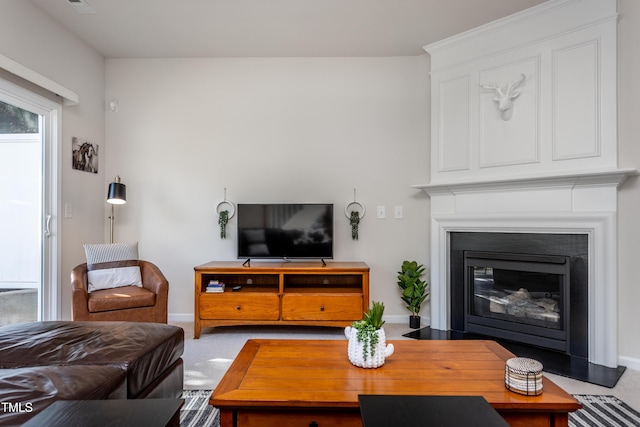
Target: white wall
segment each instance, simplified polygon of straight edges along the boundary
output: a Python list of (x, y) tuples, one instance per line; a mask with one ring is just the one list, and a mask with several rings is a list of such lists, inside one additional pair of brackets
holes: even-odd
[[(637, 327), (640, 322), (640, 286), (638, 276), (638, 253), (640, 238), (640, 181), (636, 176), (625, 183), (619, 193), (619, 286), (618, 290), (619, 324), (619, 353), (621, 357), (621, 364), (640, 370), (640, 344)], [(638, 48), (640, 44), (640, 3), (636, 0), (620, 0), (619, 5), (620, 20), (619, 25), (619, 115), (620, 167), (631, 167), (640, 169), (640, 146), (639, 142), (640, 128), (640, 86), (637, 81), (640, 74), (640, 54)]]
[[(85, 261), (82, 243), (89, 241), (102, 241), (105, 221), (103, 214), (106, 192), (104, 173), (105, 162), (104, 125), (104, 59), (98, 54), (30, 3), (22, 0), (3, 0), (0, 4), (0, 53), (80, 95), (80, 104), (63, 108), (62, 122), (61, 207), (67, 202), (73, 205), (73, 218), (65, 220), (59, 211), (58, 216), (61, 233), (61, 265), (59, 275), (63, 318), (70, 318), (71, 294), (69, 274), (74, 266)], [(75, 136), (100, 145), (101, 155), (98, 175), (71, 170), (71, 139)]]
[[(385, 301), (387, 316), (397, 315), (408, 322), (408, 312), (401, 303), (395, 276), (403, 259), (428, 260), (427, 229), (428, 196), (409, 186), (428, 178), (428, 56), (385, 58), (168, 59), (115, 59), (106, 61), (106, 100), (118, 99), (119, 112), (106, 114), (107, 176), (120, 175), (127, 186), (127, 204), (116, 209), (116, 241), (139, 240), (141, 257), (158, 264), (170, 282), (169, 313), (174, 316), (193, 313), (193, 267), (211, 260), (236, 260), (235, 217), (230, 221), (227, 240), (221, 240), (214, 210), (227, 188), (227, 199), (234, 202), (329, 202), (335, 205), (335, 261), (366, 261), (371, 268), (371, 299)], [(360, 224), (360, 239), (353, 242), (344, 209), (353, 198), (353, 188), (368, 211)], [(376, 205), (386, 205), (387, 219), (376, 219)], [(393, 206), (403, 205), (404, 220), (393, 219)]]

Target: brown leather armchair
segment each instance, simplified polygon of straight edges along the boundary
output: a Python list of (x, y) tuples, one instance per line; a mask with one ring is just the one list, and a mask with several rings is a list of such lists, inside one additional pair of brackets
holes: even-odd
[(90, 320), (103, 321), (123, 321), (167, 323), (168, 289), (168, 281), (158, 267), (150, 262), (139, 260), (143, 287), (130, 286), (100, 290), (89, 293), (87, 289), (88, 283), (87, 264), (83, 263), (75, 267), (71, 273), (72, 295), (72, 320), (77, 321), (86, 321)]

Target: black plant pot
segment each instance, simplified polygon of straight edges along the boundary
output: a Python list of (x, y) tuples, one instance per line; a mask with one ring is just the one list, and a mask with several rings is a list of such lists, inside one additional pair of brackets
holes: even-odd
[(418, 329), (420, 328), (421, 318), (419, 315), (410, 315), (409, 322), (409, 324), (410, 328), (414, 329)]

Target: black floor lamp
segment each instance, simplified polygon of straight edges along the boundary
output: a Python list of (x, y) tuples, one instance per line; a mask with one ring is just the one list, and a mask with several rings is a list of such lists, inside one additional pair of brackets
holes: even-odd
[(107, 202), (111, 204), (110, 225), (110, 242), (113, 243), (114, 229), (114, 205), (119, 204), (126, 204), (126, 186), (120, 182), (120, 177), (116, 176), (113, 182), (109, 184), (108, 191)]

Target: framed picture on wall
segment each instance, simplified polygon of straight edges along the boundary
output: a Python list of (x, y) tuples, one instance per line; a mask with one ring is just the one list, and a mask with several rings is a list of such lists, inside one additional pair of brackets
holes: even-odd
[(97, 144), (93, 144), (88, 141), (80, 139), (76, 137), (72, 137), (72, 168), (78, 170), (93, 173), (98, 173), (98, 151), (99, 147)]

